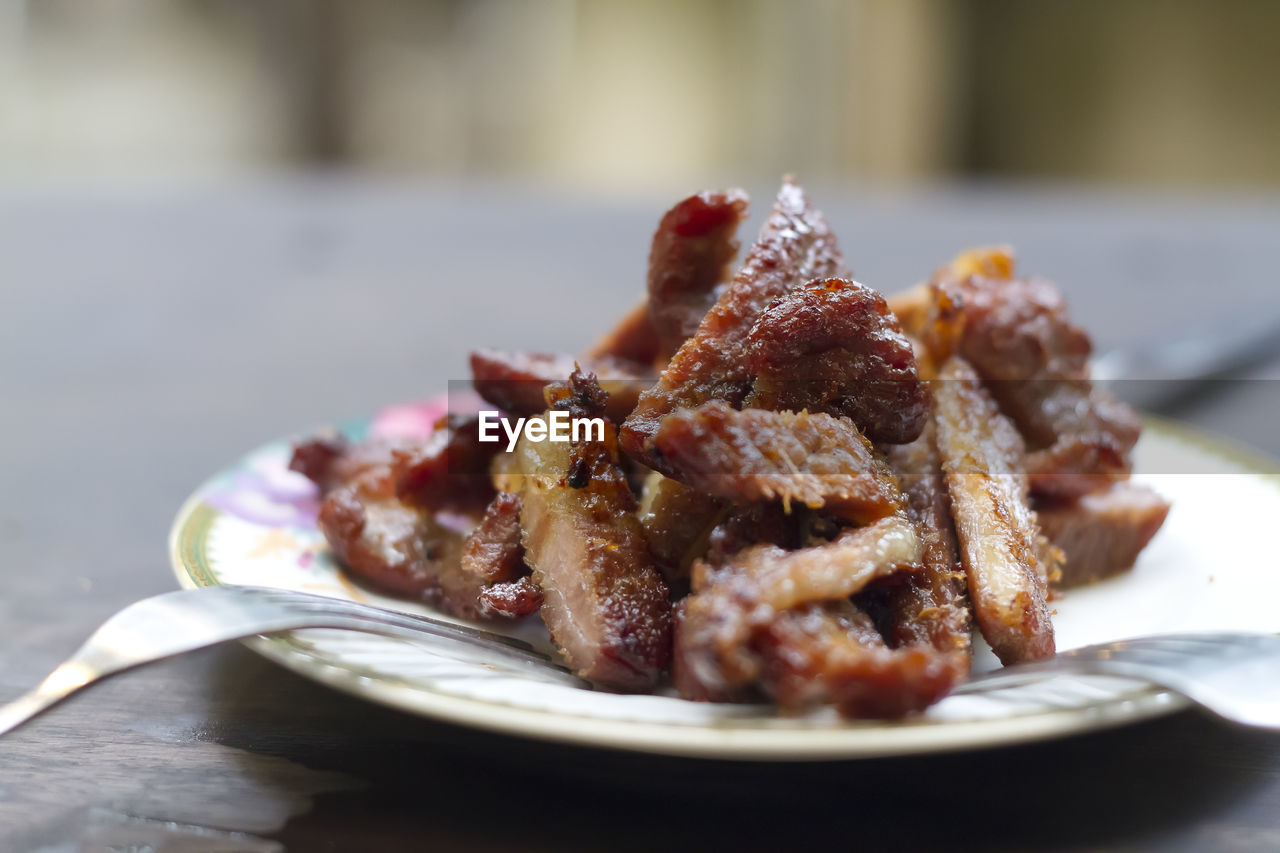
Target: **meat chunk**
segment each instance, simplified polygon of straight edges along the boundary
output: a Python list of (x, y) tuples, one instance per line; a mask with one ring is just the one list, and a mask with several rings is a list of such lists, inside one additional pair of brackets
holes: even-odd
[(474, 514), (483, 510), (494, 494), (489, 475), (489, 464), (501, 445), (479, 441), (478, 418), (450, 415), (440, 421), (426, 442), (403, 454), (397, 466), (396, 495), (408, 505), (427, 510)]
[(1131, 568), (1142, 550), (1164, 523), (1170, 508), (1169, 502), (1147, 487), (1128, 482), (1113, 484), (1108, 490), (1087, 494), (1069, 503), (1041, 502), (1038, 506), (1038, 516), (1045, 535), (1064, 552), (1066, 559), (1059, 585), (1065, 587), (1076, 586), (1109, 577)]
[(337, 558), (354, 574), (381, 590), (433, 603), (456, 616), (471, 617), (478, 615), (477, 598), (483, 583), (461, 568), (462, 535), (439, 524), (431, 511), (406, 505), (395, 495), (400, 466), (408, 455), (422, 450), (406, 443), (372, 442), (343, 449), (325, 465), (317, 465), (315, 445), (303, 444), (295, 451), (294, 467), (307, 469), (321, 487), (323, 499), (317, 523)]
[(771, 214), (742, 266), (701, 321), (697, 333), (686, 341), (672, 358), (655, 386), (643, 392), (620, 433), (623, 449), (630, 455), (651, 462), (649, 444), (661, 418), (681, 407), (693, 407), (719, 398), (737, 404), (747, 397), (752, 379), (745, 360), (746, 338), (759, 314), (774, 300), (798, 284), (813, 278), (845, 274), (842, 256), (823, 216), (811, 206), (801, 187), (789, 178), (783, 185)]
[(777, 614), (810, 603), (845, 599), (866, 587), (871, 581), (918, 567), (921, 547), (909, 522), (895, 515), (863, 528), (846, 530), (831, 542), (791, 551), (769, 544), (754, 545), (734, 555), (724, 567), (716, 568), (703, 564), (694, 565), (694, 591), (686, 600), (680, 656), (690, 676), (714, 694), (759, 681), (762, 663), (752, 644), (761, 631), (767, 630)]
[(466, 538), (461, 557), (462, 569), (487, 583), (504, 583), (517, 580), (523, 571), (523, 551), (521, 546), (520, 513), (521, 502), (518, 494), (502, 492), (495, 495), (479, 524)]
[(893, 646), (929, 645), (941, 652), (958, 652), (967, 657), (970, 653), (971, 613), (964, 572), (960, 564), (951, 506), (937, 444), (937, 426), (931, 417), (919, 438), (910, 444), (884, 446), (884, 451), (907, 499), (907, 513), (921, 542), (921, 571), (912, 574), (902, 583), (887, 590), (888, 625), (886, 633)]
[(811, 539), (806, 535), (805, 522), (812, 519), (801, 519), (802, 513), (797, 511), (788, 512), (778, 503), (757, 503), (746, 505), (729, 506), (724, 517), (715, 524), (708, 537), (706, 552), (695, 568), (701, 567), (705, 576), (706, 569), (722, 567), (734, 556), (748, 547), (766, 544), (789, 550), (831, 540), (836, 530), (825, 531), (830, 535)]
[(652, 471), (644, 486), (638, 511), (638, 517), (651, 553), (668, 582), (673, 585), (687, 581), (692, 561), (705, 553), (711, 531), (727, 510), (725, 501)]
[(650, 317), (648, 301), (639, 304), (625, 314), (618, 322), (616, 326), (596, 341), (584, 354), (583, 361), (593, 363), (614, 359), (635, 364), (649, 365), (658, 361), (660, 352), (657, 332)]
[[(543, 391), (547, 384), (568, 379), (579, 360), (567, 355), (509, 352), (487, 349), (471, 352), (470, 361), (475, 390), (482, 398), (512, 415), (527, 417), (539, 414), (546, 409)], [(646, 366), (611, 358), (583, 361), (584, 369), (596, 375), (601, 386), (609, 395), (609, 406), (605, 414), (616, 423), (626, 417), (634, 407), (641, 390), (652, 382), (651, 369)]]
[[(601, 686), (622, 690), (642, 690), (652, 686), (670, 658), (670, 600), (667, 588), (655, 567), (639, 523), (633, 513), (636, 506), (610, 442), (533, 442), (524, 436), (513, 451), (520, 480), (522, 541), (533, 578), (543, 591), (542, 619), (573, 671)], [(590, 388), (578, 387), (572, 399), (591, 399)], [(594, 380), (575, 371), (574, 385), (594, 384)], [(580, 481), (571, 482), (573, 471), (586, 471)]]
[(889, 649), (867, 616), (847, 601), (810, 605), (777, 616), (757, 637), (754, 644), (761, 658), (763, 689), (783, 708), (797, 709), (817, 703), (832, 703), (844, 718), (897, 718), (933, 705), (968, 675), (968, 656), (958, 652), (942, 653), (927, 645)]
[(653, 237), (649, 260), (648, 283), (648, 312), (658, 340), (659, 357), (665, 362), (697, 331), (703, 318), (718, 298), (717, 288), (728, 279), (730, 265), (738, 253), (736, 232), (747, 211), (749, 198), (741, 189), (723, 192), (702, 192), (682, 200), (664, 215)]
[(300, 473), (318, 486), (322, 495), (330, 489), (336, 479), (342, 479), (341, 475), (335, 478), (336, 466), (349, 452), (351, 445), (342, 434), (334, 433), (315, 437), (294, 444), (293, 451), (289, 466), (290, 470)]
[(728, 499), (781, 501), (787, 507), (794, 502), (833, 513), (856, 522), (869, 522), (901, 510), (902, 497), (889, 467), (850, 420), (820, 414), (780, 412), (752, 409), (739, 411), (718, 400), (693, 409), (681, 409), (663, 418), (651, 445), (673, 477), (699, 490)]
[(1041, 560), (1040, 534), (1035, 517), (1027, 503), (1027, 482), (1022, 466), (1024, 447), (1021, 437), (981, 385), (972, 366), (955, 355), (943, 364), (935, 391), (939, 450), (948, 488), (960, 552), (977, 621), (984, 637), (1003, 663), (1008, 664), (1050, 656), (1054, 651), (1054, 636), (1047, 603), (1047, 579), (1050, 569)]
[(1142, 427), (1133, 409), (1091, 385), (1088, 361), (1093, 347), (1085, 331), (1068, 320), (1066, 303), (1055, 286), (1042, 278), (1013, 278), (1014, 261), (1011, 249), (1000, 248), (965, 252), (933, 278), (934, 311), (925, 335), (930, 349), (939, 362), (954, 352), (971, 363), (1004, 413), (1015, 422), (1030, 451), (1026, 463), (1033, 493), (1067, 498), (1107, 487), (1111, 482), (1129, 476), (1132, 450)]
[(908, 443), (918, 436), (929, 414), (928, 390), (920, 381), (911, 343), (902, 332), (880, 293), (846, 278), (815, 279), (798, 286), (773, 301), (756, 320), (747, 337), (747, 368), (756, 378), (746, 406), (777, 410), (818, 411), (851, 418), (872, 441), (892, 443)]
[(490, 616), (501, 616), (509, 618), (520, 618), (538, 611), (543, 604), (543, 591), (528, 575), (509, 582), (496, 583), (486, 587), (479, 593), (478, 608), (481, 615)]

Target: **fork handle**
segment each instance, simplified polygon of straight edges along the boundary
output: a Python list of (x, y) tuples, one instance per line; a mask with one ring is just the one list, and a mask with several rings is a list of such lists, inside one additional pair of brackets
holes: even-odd
[(79, 680), (79, 665), (70, 660), (62, 664), (37, 687), (16, 699), (0, 707), (0, 737), (61, 701), (95, 679)]
[[(85, 687), (132, 668), (234, 640), (291, 630), (312, 628), (350, 630), (401, 639), (420, 639), (432, 632), (449, 639), (477, 641), (474, 637), (454, 636), (447, 625), (435, 626), (416, 621), (401, 624), (383, 623), (340, 616), (284, 612), (267, 621), (261, 620), (234, 625), (216, 621), (195, 634), (179, 638), (169, 637), (166, 644), (154, 645), (142, 650), (141, 644), (128, 642), (132, 637), (117, 632), (128, 625), (129, 610), (165, 596), (184, 596), (204, 592), (187, 590), (169, 593), (139, 602), (110, 618), (69, 658), (60, 665), (35, 689), (0, 707), (0, 737)], [(488, 649), (489, 653), (538, 664), (541, 675), (580, 686), (586, 683), (567, 672), (548, 666), (545, 656), (513, 646), (499, 645)], [(233, 587), (215, 587), (211, 589), (235, 592)]]

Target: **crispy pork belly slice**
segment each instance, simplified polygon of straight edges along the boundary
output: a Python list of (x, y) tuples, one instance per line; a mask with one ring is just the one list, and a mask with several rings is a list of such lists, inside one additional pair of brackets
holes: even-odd
[(652, 240), (648, 274), (648, 311), (659, 342), (660, 358), (665, 362), (697, 331), (704, 316), (717, 300), (717, 288), (729, 278), (730, 268), (739, 248), (735, 235), (747, 212), (749, 199), (745, 192), (735, 189), (722, 192), (707, 191), (686, 198), (669, 210), (662, 218)]
[(726, 512), (725, 501), (654, 472), (650, 472), (641, 494), (638, 517), (651, 553), (660, 569), (670, 584), (684, 583), (688, 579), (692, 562), (705, 553), (712, 530)]
[(477, 605), (481, 615), (490, 616), (501, 616), (509, 618), (520, 618), (538, 611), (543, 603), (543, 591), (529, 575), (507, 582), (497, 583), (487, 586), (480, 592)]
[[(546, 408), (543, 392), (548, 383), (566, 381), (580, 360), (568, 355), (537, 353), (512, 352), (484, 349), (471, 352), (470, 362), (475, 390), (486, 401), (515, 416), (530, 417), (542, 413)], [(652, 382), (652, 369), (648, 366), (613, 358), (602, 358), (593, 360), (581, 360), (583, 367), (596, 375), (602, 388), (609, 394), (609, 404), (605, 414), (617, 424), (631, 412), (642, 389)]]
[(892, 719), (922, 710), (945, 696), (954, 685), (966, 679), (969, 663), (967, 655), (958, 651), (940, 652), (928, 644), (894, 649), (887, 647), (868, 616), (847, 601), (812, 604), (776, 616), (753, 641), (762, 662), (762, 687), (784, 709), (799, 709), (816, 704), (833, 703), (842, 717)]
[(847, 278), (815, 279), (798, 286), (773, 301), (756, 320), (747, 337), (748, 370), (757, 377), (745, 406), (775, 410), (813, 411), (851, 418), (871, 440), (893, 444), (910, 442), (918, 436), (929, 414), (928, 388), (920, 382), (911, 341), (907, 339), (879, 293)]
[(1068, 320), (1066, 302), (1055, 285), (1041, 278), (1014, 278), (1012, 251), (1007, 248), (967, 251), (933, 277), (934, 311), (924, 334), (929, 347), (939, 360), (954, 352), (971, 363), (1003, 411), (1015, 422), (1030, 451), (1026, 464), (1033, 493), (1066, 498), (1105, 488), (1113, 481), (1126, 478), (1131, 470), (1131, 451), (1140, 434), (1141, 422), (1131, 408), (1092, 385), (1089, 374), (1090, 340), (1085, 331)]
[(1131, 568), (1142, 550), (1164, 523), (1170, 508), (1169, 502), (1147, 487), (1128, 482), (1115, 483), (1108, 490), (1087, 494), (1069, 503), (1041, 502), (1037, 508), (1040, 524), (1046, 536), (1065, 554), (1066, 560), (1059, 583), (1063, 587), (1076, 586), (1109, 577)]
[(303, 467), (321, 485), (323, 499), (317, 523), (335, 555), (351, 573), (382, 590), (432, 603), (453, 614), (466, 617), (478, 616), (477, 597), (483, 583), (461, 569), (462, 534), (438, 524), (432, 511), (406, 505), (396, 495), (396, 482), (405, 459), (422, 449), (408, 443), (375, 441), (347, 447), (332, 455), (327, 464), (319, 466), (320, 450), (312, 443), (298, 445), (293, 464), (296, 470)]
[(517, 580), (524, 572), (523, 553), (521, 542), (520, 515), (521, 502), (518, 493), (499, 492), (489, 504), (479, 524), (469, 534), (464, 544), (461, 556), (461, 568), (486, 583), (504, 583)]
[(862, 528), (845, 530), (830, 542), (789, 552), (772, 544), (753, 545), (737, 553), (719, 569), (699, 562), (694, 569), (694, 592), (686, 598), (679, 655), (690, 679), (702, 684), (713, 696), (759, 681), (762, 664), (751, 642), (780, 613), (812, 602), (837, 601), (857, 593), (873, 581), (901, 571), (917, 569), (921, 549), (911, 523), (899, 515)]
[(647, 302), (641, 302), (625, 314), (610, 331), (601, 337), (584, 353), (583, 360), (590, 364), (611, 358), (637, 364), (653, 364), (659, 359), (659, 342), (650, 314)]
[(426, 510), (454, 512), (471, 515), (483, 511), (494, 494), (488, 470), (501, 444), (480, 442), (478, 418), (449, 415), (436, 424), (436, 429), (426, 441), (411, 451), (402, 453), (397, 466), (396, 495), (408, 505)]
[(1040, 559), (1040, 535), (1034, 514), (1028, 506), (1026, 477), (1022, 467), (1024, 444), (1011, 422), (1001, 414), (972, 367), (955, 355), (943, 364), (934, 392), (937, 415), (938, 444), (974, 612), (983, 635), (1002, 662), (1009, 664), (1051, 656), (1054, 651), (1054, 636), (1047, 603), (1047, 568)]
[(885, 446), (884, 451), (907, 499), (907, 514), (916, 528), (922, 549), (921, 571), (910, 574), (904, 582), (887, 590), (888, 624), (885, 632), (894, 647), (925, 644), (943, 652), (956, 651), (968, 657), (971, 645), (971, 611), (964, 572), (960, 564), (954, 523), (937, 443), (937, 424), (931, 418), (919, 438), (910, 444)]
[[(542, 618), (573, 671), (603, 687), (636, 691), (651, 688), (670, 659), (670, 594), (650, 555), (640, 523), (634, 515), (635, 500), (620, 469), (609, 434), (604, 442), (534, 442), (525, 435), (514, 449), (521, 488), (522, 541), (533, 578), (543, 591)], [(590, 413), (604, 401), (594, 378), (575, 370), (569, 382), (549, 389), (548, 399), (579, 417)]]
[(765, 500), (821, 508), (849, 520), (863, 524), (900, 511), (904, 501), (889, 467), (850, 420), (823, 414), (780, 412), (758, 409), (736, 410), (723, 401), (712, 401), (694, 409), (681, 409), (663, 418), (651, 446), (673, 477), (694, 488), (723, 498), (744, 501)]
[(648, 445), (663, 416), (682, 407), (693, 407), (718, 398), (739, 404), (749, 391), (752, 378), (745, 363), (746, 338), (757, 317), (770, 303), (796, 285), (814, 278), (846, 274), (841, 254), (824, 217), (811, 206), (802, 189), (788, 177), (782, 187), (770, 215), (743, 264), (699, 324), (696, 335), (688, 339), (672, 357), (657, 384), (643, 393), (621, 431), (622, 446), (629, 455), (648, 461)]

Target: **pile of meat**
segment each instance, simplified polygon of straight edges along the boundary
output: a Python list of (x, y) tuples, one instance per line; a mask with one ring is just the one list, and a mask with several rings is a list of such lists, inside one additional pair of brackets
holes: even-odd
[(1063, 299), (1047, 280), (1016, 276), (1012, 252), (1002, 248), (966, 251), (920, 286), (889, 300), (853, 279), (827, 223), (795, 182), (787, 179), (757, 240), (732, 272), (748, 198), (740, 191), (702, 193), (682, 200), (661, 219), (650, 252), (647, 299), (581, 357), (480, 350), (470, 356), (476, 392), (512, 417), (543, 418), (552, 409), (611, 422), (604, 440), (481, 443), (476, 419), (453, 417), (424, 442), (366, 442), (321, 438), (297, 445), (292, 466), (318, 484), (324, 499), (318, 525), (349, 572), (384, 590), (424, 599), (457, 616), (521, 618), (538, 612), (571, 669), (604, 689), (646, 691), (669, 679), (685, 698), (710, 701), (772, 701), (789, 710), (828, 702), (848, 717), (898, 717), (935, 703), (970, 672), (972, 623), (1006, 665), (1054, 654), (1050, 601), (1056, 588), (1098, 579), (1130, 567), (1167, 516), (1167, 502), (1128, 479), (1140, 424), (1133, 411), (1090, 384), (1088, 335), (1068, 320)]

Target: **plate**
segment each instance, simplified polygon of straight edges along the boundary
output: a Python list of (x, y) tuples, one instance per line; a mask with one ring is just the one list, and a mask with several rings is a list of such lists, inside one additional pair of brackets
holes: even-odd
[[(950, 696), (915, 718), (901, 722), (847, 722), (827, 709), (786, 717), (769, 707), (696, 703), (665, 695), (619, 695), (571, 687), (477, 652), (429, 642), (410, 642), (341, 631), (302, 630), (245, 641), (257, 652), (302, 675), (363, 698), (415, 714), (507, 734), (600, 747), (663, 754), (749, 760), (835, 760), (970, 749), (1052, 738), (1147, 719), (1187, 706), (1181, 697), (1139, 682), (1101, 677), (1065, 677), (976, 695)], [(1131, 573), (1066, 593), (1052, 605), (1059, 649), (1128, 637), (1177, 631), (1230, 629), (1280, 632), (1280, 565), (1262, 532), (1280, 519), (1280, 477), (1277, 464), (1176, 424), (1151, 419), (1135, 453), (1135, 478), (1174, 501), (1168, 520)], [(179, 511), (169, 540), (172, 562), (181, 585), (250, 584), (301, 590), (422, 614), (427, 608), (355, 587), (339, 571), (314, 523), (318, 505), (313, 485), (287, 468), (291, 443), (283, 439), (256, 450), (200, 487)], [(423, 404), (393, 407), (346, 434), (421, 434), (446, 405), (442, 399)], [(553, 649), (538, 618), (502, 628), (546, 650)], [(979, 639), (975, 671), (999, 666)]]

